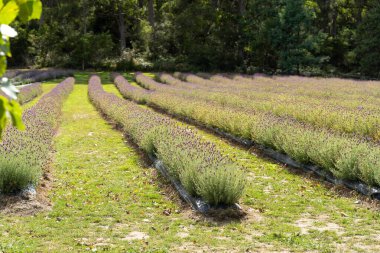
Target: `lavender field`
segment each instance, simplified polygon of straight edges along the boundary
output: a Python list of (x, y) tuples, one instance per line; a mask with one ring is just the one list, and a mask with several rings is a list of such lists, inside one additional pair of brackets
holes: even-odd
[[(71, 251), (150, 252), (352, 252), (378, 252), (379, 212), (380, 165), (379, 122), (380, 82), (283, 76), (190, 73), (140, 73), (76, 72), (74, 77), (28, 85), (20, 88), (19, 101), (26, 110), (23, 114), (24, 132), (8, 125), (0, 145), (0, 232), (0, 252), (67, 252)], [(318, 168), (320, 173), (315, 173), (307, 168)], [(290, 164), (276, 157), (286, 157)]]
[(380, 252), (380, 0), (329, 1), (325, 0), (197, 0), (70, 1), (56, 0), (0, 0), (0, 253), (64, 253), (68, 252), (163, 253), (247, 253), (260, 252), (291, 253)]
[(278, 77), (226, 75), (199, 75), (175, 73), (174, 76), (169, 74), (158, 74), (156, 80), (137, 72), (135, 78), (142, 88), (138, 89), (119, 77), (115, 78), (115, 83), (123, 96), (164, 110), (173, 115), (190, 119), (204, 126), (220, 130), (231, 135), (252, 141), (264, 147), (271, 148), (294, 159), (299, 163), (316, 165), (333, 174), (336, 178), (354, 181), (360, 181), (372, 186), (379, 186), (380, 182), (379, 115), (376, 106), (379, 101), (379, 82), (370, 82), (334, 79), (325, 79), (298, 77)]

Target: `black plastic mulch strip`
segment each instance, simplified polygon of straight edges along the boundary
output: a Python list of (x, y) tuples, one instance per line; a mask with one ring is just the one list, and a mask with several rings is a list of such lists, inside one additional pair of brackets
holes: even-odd
[(167, 169), (164, 165), (162, 161), (151, 155), (149, 155), (149, 157), (153, 163), (154, 167), (160, 172), (163, 177), (170, 181), (177, 191), (182, 199), (186, 202), (191, 205), (192, 208), (200, 213), (205, 214), (206, 214), (212, 210), (225, 209), (230, 208), (238, 210), (242, 209), (241, 208), (238, 204), (235, 204), (231, 206), (219, 206), (215, 207), (210, 205), (206, 202), (200, 198), (197, 198), (190, 195), (179, 181), (172, 177), (169, 173)]

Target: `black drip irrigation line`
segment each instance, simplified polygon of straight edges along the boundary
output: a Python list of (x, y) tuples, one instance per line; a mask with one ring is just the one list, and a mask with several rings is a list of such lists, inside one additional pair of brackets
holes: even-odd
[(380, 188), (369, 185), (359, 181), (348, 180), (344, 179), (339, 179), (330, 172), (323, 169), (316, 165), (304, 164), (298, 162), (289, 156), (285, 154), (279, 152), (275, 150), (256, 143), (250, 140), (235, 136), (220, 129), (202, 124), (193, 119), (187, 117), (174, 114), (165, 109), (164, 109), (157, 105), (152, 103), (148, 103), (153, 109), (184, 121), (185, 122), (206, 129), (234, 142), (246, 148), (254, 148), (258, 149), (261, 153), (270, 158), (274, 160), (289, 166), (299, 169), (303, 170), (306, 172), (312, 172), (319, 177), (335, 185), (342, 185), (352, 190), (354, 190), (366, 196), (368, 196), (374, 199), (380, 200)]
[(211, 210), (226, 209), (230, 209), (228, 208), (239, 210), (241, 210), (241, 208), (238, 204), (234, 204), (230, 206), (226, 206), (222, 205), (218, 206), (212, 206), (200, 198), (191, 196), (179, 181), (172, 177), (163, 163), (163, 162), (156, 157), (152, 155), (148, 155), (150, 159), (153, 163), (154, 167), (160, 172), (163, 177), (170, 181), (177, 191), (182, 199), (189, 204), (190, 204), (193, 209), (200, 213), (205, 214), (209, 213)]

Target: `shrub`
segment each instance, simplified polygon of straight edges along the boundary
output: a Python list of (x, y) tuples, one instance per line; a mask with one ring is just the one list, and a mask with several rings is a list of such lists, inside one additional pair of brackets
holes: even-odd
[(25, 131), (20, 131), (13, 127), (8, 127), (4, 133), (4, 137), (0, 145), (0, 192), (5, 193), (12, 193), (21, 190), (30, 184), (36, 185), (44, 167), (48, 160), (53, 138), (58, 125), (61, 112), (61, 107), (64, 101), (70, 93), (73, 88), (74, 82), (74, 78), (68, 78), (56, 86), (52, 91), (45, 95), (32, 107), (23, 114), (23, 121), (26, 127)]
[(43, 92), (42, 88), (41, 83), (35, 83), (28, 85), (21, 88), (18, 96), (18, 100), (20, 104), (24, 104), (32, 100), (42, 94)]
[(37, 184), (37, 182), (41, 175), (41, 170), (36, 166), (30, 167), (30, 166), (27, 160), (20, 159), (12, 157), (0, 157), (0, 189), (2, 193), (12, 193), (23, 190), (30, 184), (35, 185)]
[(73, 71), (71, 70), (57, 69), (44, 69), (40, 70), (36, 69), (36, 70), (21, 71), (17, 72), (17, 74), (13, 76), (13, 80), (16, 81), (23, 83), (28, 83), (39, 82), (52, 79), (71, 76), (73, 75)]
[[(90, 99), (97, 108), (113, 120), (122, 125), (125, 132), (146, 152), (159, 158), (169, 170), (170, 175), (180, 181), (188, 192), (194, 196), (200, 196), (210, 204), (215, 206), (220, 205), (229, 205), (237, 202), (242, 195), (245, 183), (245, 178), (241, 168), (231, 160), (220, 153), (213, 144), (204, 140), (190, 129), (180, 126), (174, 121), (167, 117), (150, 110), (140, 107), (132, 102), (123, 100), (115, 95), (105, 92), (102, 87), (99, 76), (92, 76), (89, 81), (89, 95)], [(206, 182), (212, 183), (211, 187), (206, 186)], [(125, 81), (123, 85), (128, 85)]]
[[(177, 116), (189, 118), (209, 127), (217, 128), (232, 135), (249, 139), (258, 144), (275, 149), (280, 152), (287, 154), (299, 162), (317, 165), (332, 173), (339, 178), (355, 180), (361, 180), (367, 184), (380, 186), (379, 176), (380, 166), (380, 147), (370, 139), (365, 139), (361, 137), (301, 122), (291, 117), (281, 117), (268, 113), (222, 104), (214, 97), (223, 96), (227, 97), (231, 95), (227, 91), (233, 93), (234, 89), (224, 90), (220, 87), (214, 90), (202, 89), (195, 88), (190, 90), (178, 87), (172, 88), (161, 84), (137, 74), (137, 80), (147, 86), (155, 85), (157, 89), (145, 98), (148, 104), (164, 109)], [(315, 114), (310, 116), (322, 122), (327, 119), (322, 115)], [(373, 120), (378, 120), (375, 114), (368, 114)], [(334, 84), (338, 90), (340, 84)], [(355, 85), (349, 89), (356, 90)], [(258, 76), (266, 81), (266, 77)], [(345, 128), (341, 125), (336, 126), (340, 128)], [(343, 115), (344, 119), (349, 116)], [(268, 107), (269, 112), (272, 107)]]

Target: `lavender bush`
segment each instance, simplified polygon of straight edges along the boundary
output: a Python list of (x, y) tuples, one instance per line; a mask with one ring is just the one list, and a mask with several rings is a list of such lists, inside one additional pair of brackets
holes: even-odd
[(56, 86), (52, 91), (45, 95), (31, 108), (24, 113), (23, 117), (23, 121), (26, 127), (26, 131), (20, 131), (10, 126), (5, 131), (3, 140), (0, 144), (0, 192), (5, 193), (10, 193), (19, 191), (31, 184), (36, 185), (41, 175), (43, 168), (47, 163), (54, 135), (59, 124), (59, 120), (61, 112), (61, 108), (64, 101), (70, 93), (73, 88), (74, 82), (74, 78), (68, 78)]
[(183, 81), (179, 79), (175, 78), (171, 75), (166, 73), (158, 73), (157, 75), (157, 79), (162, 82), (167, 84), (187, 89), (192, 88), (201, 88), (202, 86), (192, 83)]
[(61, 78), (62, 77), (73, 76), (73, 71), (71, 70), (57, 69), (46, 69), (42, 70), (32, 70), (15, 72), (17, 73), (12, 77), (13, 81), (24, 83), (30, 83), (43, 81), (51, 79)]
[[(272, 114), (256, 112), (248, 109), (232, 107), (211, 100), (206, 101), (187, 95), (194, 91), (175, 92), (171, 89), (167, 91), (157, 90), (145, 98), (148, 104), (164, 109), (170, 113), (183, 117), (189, 118), (208, 126), (220, 129), (236, 136), (245, 138), (287, 154), (300, 162), (315, 164), (331, 172), (339, 178), (363, 181), (371, 185), (380, 185), (380, 147), (371, 141), (362, 138), (339, 133), (329, 130), (308, 125), (289, 117), (278, 117)], [(139, 78), (140, 82), (146, 79)]]
[(144, 75), (140, 72), (136, 72), (135, 74), (135, 78), (138, 83), (143, 87), (149, 90), (155, 90), (159, 89), (166, 88), (167, 85), (157, 82), (151, 78), (148, 77)]
[(138, 87), (133, 86), (124, 78), (119, 74), (117, 73), (111, 73), (111, 79), (114, 80), (115, 85), (121, 94), (126, 98), (131, 99), (141, 104), (145, 104), (146, 102), (145, 96), (151, 92), (149, 90), (145, 90)]
[[(201, 84), (199, 79), (215, 85), (200, 85), (196, 89), (177, 91), (181, 96), (190, 97), (194, 99), (215, 103), (233, 108), (245, 110), (251, 110), (253, 114), (263, 113), (285, 118), (291, 118), (309, 125), (351, 135), (358, 135), (376, 142), (380, 141), (380, 108), (380, 100), (365, 94), (356, 93), (357, 87), (353, 85), (349, 88), (344, 89), (337, 85), (335, 89), (343, 90), (352, 95), (342, 94), (340, 98), (328, 99), (324, 99), (321, 94), (309, 92), (314, 86), (307, 84), (304, 86), (309, 87), (306, 91), (303, 87), (302, 79), (292, 79), (296, 84), (269, 82), (266, 77), (259, 76), (246, 85), (219, 75), (214, 75), (208, 80), (199, 77), (193, 78), (188, 78), (188, 80), (194, 80)], [(172, 77), (168, 78), (165, 74), (162, 81), (177, 86), (180, 81)], [(364, 87), (371, 90), (373, 94), (380, 92), (380, 82), (377, 87), (370, 84)], [(149, 76), (144, 78), (138, 77), (141, 82), (148, 83)], [(318, 84), (321, 89), (324, 89), (326, 85)], [(166, 92), (173, 92), (173, 88), (169, 91), (167, 88)], [(329, 95), (335, 92), (328, 91)], [(184, 75), (193, 77), (195, 75)], [(356, 85), (365, 85), (359, 83)]]
[[(150, 110), (141, 107), (132, 102), (120, 98), (103, 90), (99, 76), (92, 76), (89, 81), (89, 97), (95, 106), (106, 115), (116, 122), (122, 125), (124, 130), (134, 141), (142, 149), (149, 154), (157, 156), (165, 165), (168, 169), (171, 175), (182, 183), (188, 192), (195, 196), (199, 196), (212, 205), (217, 205), (222, 204), (229, 205), (237, 202), (241, 196), (245, 185), (245, 177), (242, 169), (231, 160), (219, 152), (212, 143), (204, 141), (190, 129), (176, 125), (176, 122), (167, 117)], [(126, 81), (123, 85), (128, 85)]]
[(33, 83), (20, 88), (20, 92), (18, 95), (18, 100), (20, 104), (24, 104), (32, 100), (42, 94), (43, 92), (41, 83)]

